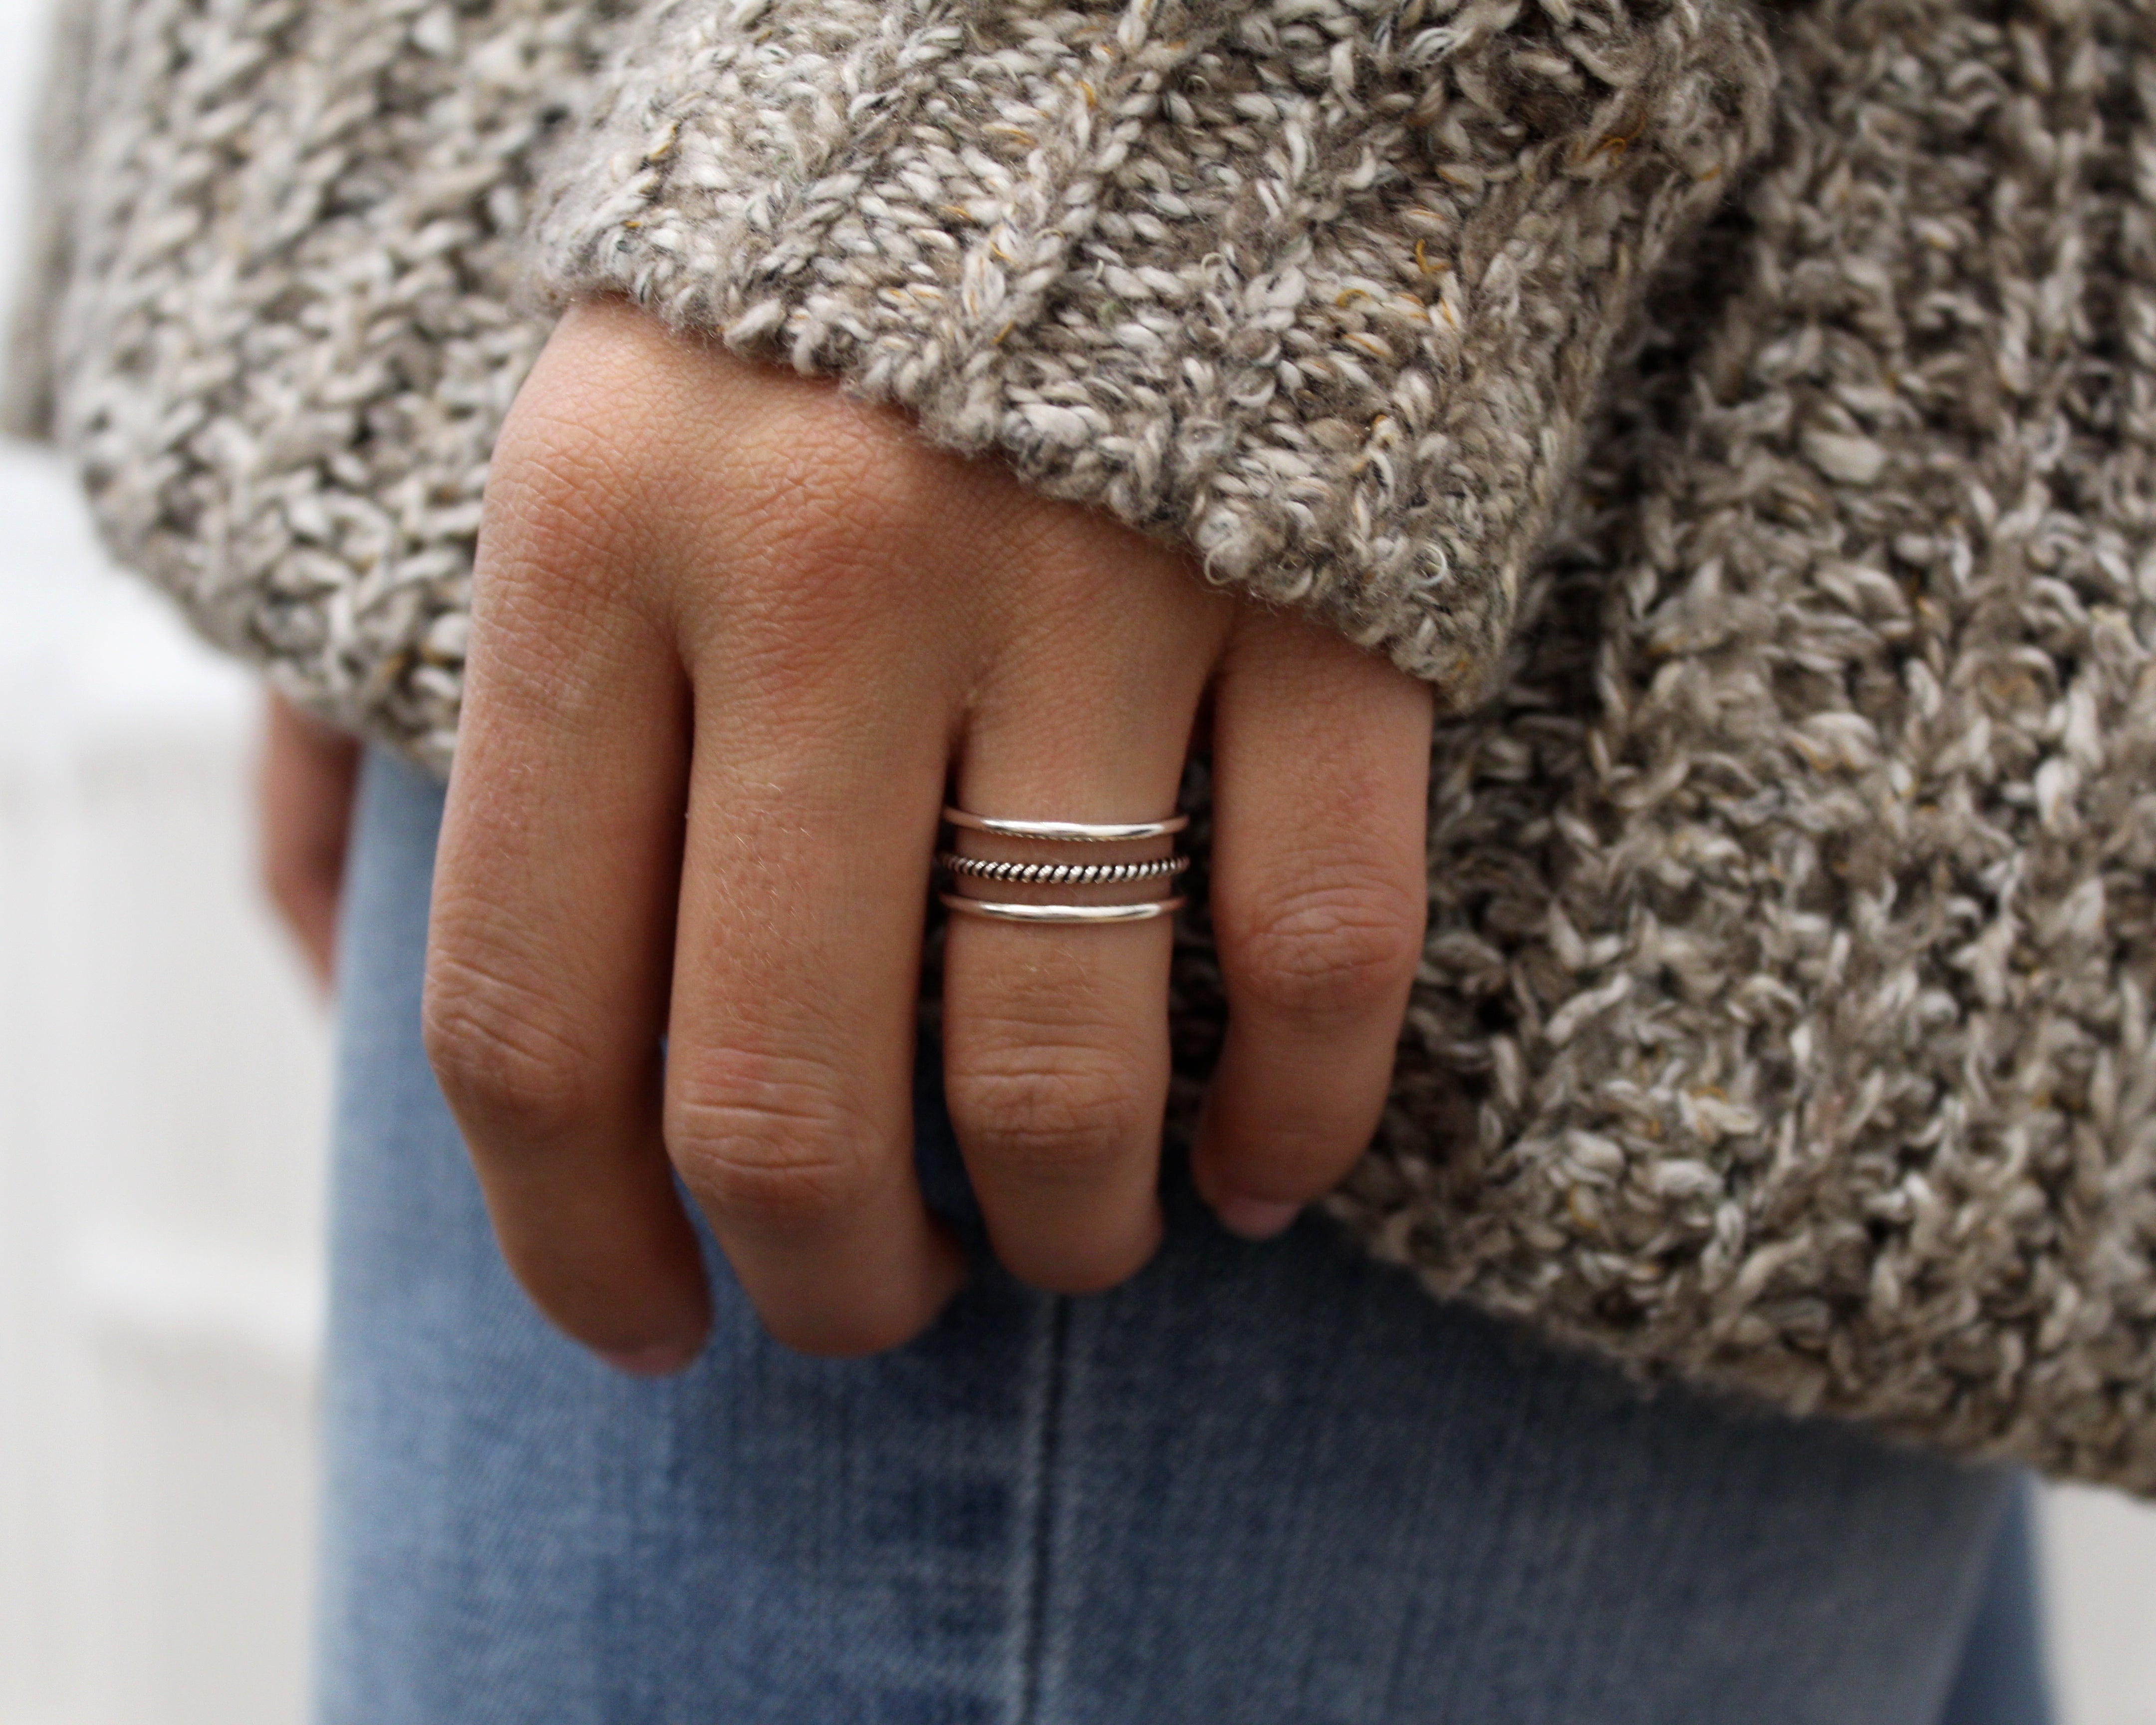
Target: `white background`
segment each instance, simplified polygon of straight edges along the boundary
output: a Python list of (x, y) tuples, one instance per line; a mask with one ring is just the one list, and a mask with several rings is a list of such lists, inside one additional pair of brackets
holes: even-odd
[[(190, 644), (158, 601), (104, 568), (58, 466), (33, 452), (0, 446), (0, 1725), (298, 1725), (305, 1689), (327, 1024), (258, 903), (246, 846), (246, 791), (254, 694), (246, 678)], [(2051, 1605), (2067, 1725), (2156, 1725), (2156, 1512), (2097, 1492), (2062, 1491), (2047, 1497)], [(12, 150), (25, 132), (44, 0), (0, 0), (0, 135)], [(23, 194), (18, 151), (0, 178), (0, 264), (13, 250)]]

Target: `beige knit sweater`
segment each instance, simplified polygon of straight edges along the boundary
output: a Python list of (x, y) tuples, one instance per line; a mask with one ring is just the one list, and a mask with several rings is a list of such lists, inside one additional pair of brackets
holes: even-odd
[[(2156, 0), (98, 0), (67, 33), (41, 278), (18, 342), (17, 418), (55, 421), (117, 552), (311, 706), (439, 765), (453, 745), (472, 537), (493, 434), (561, 299), (600, 290), (912, 410), (927, 434), (1196, 549), (1214, 580), (1314, 613), (1436, 685), (1445, 699), (1430, 795), (1430, 931), (1381, 1137), (1333, 1207), (1373, 1251), (1413, 1264), (1430, 1286), (1629, 1364), (1953, 1449), (2156, 1491)], [(1222, 1017), (1200, 894), (1179, 936), (1176, 1024), (1186, 1106)]]

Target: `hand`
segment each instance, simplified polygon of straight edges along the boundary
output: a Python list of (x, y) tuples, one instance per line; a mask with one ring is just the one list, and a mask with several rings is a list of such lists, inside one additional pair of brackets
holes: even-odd
[(259, 870), (264, 886), (289, 932), (294, 937), (317, 983), (326, 990), (333, 981), (336, 932), (360, 755), (357, 740), (311, 716), (272, 691), (267, 696), (256, 783)]
[[(934, 450), (902, 417), (666, 331), (633, 308), (598, 302), (566, 318), (516, 402), (498, 444), (481, 535), (464, 714), (438, 864), (424, 1021), (430, 1058), (471, 1148), (508, 1263), (555, 1322), (629, 1370), (667, 1371), (693, 1357), (709, 1320), (698, 1248), (670, 1178), (678, 1170), (772, 1333), (816, 1353), (873, 1352), (913, 1337), (963, 1281), (962, 1253), (923, 1207), (911, 1167), (911, 1059), (923, 918), (942, 803), (992, 814), (1094, 820), (1151, 819), (1172, 806), (1200, 701), (1209, 693), (1216, 802), (1211, 902), (1233, 1016), (1194, 1158), (1199, 1186), (1230, 1226), (1271, 1233), (1353, 1164), (1378, 1121), (1423, 927), (1424, 793), (1432, 705), (1425, 688), (1326, 630), (1209, 589), (1184, 555), (1023, 487), (1003, 466)], [(943, 1024), (947, 1100), (996, 1254), (1018, 1277), (1056, 1291), (1099, 1290), (1142, 1266), (1160, 1237), (1155, 1174), (1168, 1075), (1166, 921), (1070, 929), (953, 917), (946, 947)]]

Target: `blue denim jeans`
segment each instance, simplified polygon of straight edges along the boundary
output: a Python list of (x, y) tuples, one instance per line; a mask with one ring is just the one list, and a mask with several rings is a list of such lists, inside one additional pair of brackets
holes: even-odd
[[(1845, 1428), (1736, 1412), (1675, 1391), (1645, 1398), (1600, 1367), (1538, 1347), (1354, 1254), (1316, 1218), (1272, 1244), (1245, 1244), (1214, 1226), (1170, 1159), (1168, 1241), (1145, 1272), (1106, 1295), (1055, 1298), (1021, 1287), (987, 1261), (943, 1319), (915, 1344), (868, 1361), (814, 1361), (771, 1343), (715, 1254), (716, 1328), (703, 1358), (680, 1378), (639, 1382), (613, 1373), (547, 1327), (501, 1268), (459, 1142), (422, 1057), (418, 1003), (439, 791), (379, 756), (367, 768), (345, 929), (319, 1711), (330, 1725), (2038, 1725), (2046, 1717), (2015, 1479), (1883, 1446)], [(978, 1233), (931, 1067), (919, 1084), (919, 1153), (933, 1201)]]

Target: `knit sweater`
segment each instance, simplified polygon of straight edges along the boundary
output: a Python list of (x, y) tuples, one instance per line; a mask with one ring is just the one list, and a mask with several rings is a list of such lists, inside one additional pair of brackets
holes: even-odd
[[(2141, 0), (1127, 0), (1119, 8), (1030, 0), (105, 0), (69, 37), (40, 281), (18, 341), (17, 417), (53, 418), (116, 552), (312, 708), (440, 766), (453, 748), (472, 541), (491, 439), (558, 303), (600, 290), (911, 411), (926, 434), (1192, 548), (1214, 581), (1317, 615), (1437, 687), (1427, 939), (1379, 1137), (1330, 1207), (1361, 1242), (1454, 1296), (1631, 1367), (1950, 1449), (2156, 1492), (2156, 17)], [(1173, 983), (1180, 1117), (1209, 1066), (1226, 1010), (1204, 917), (1203, 768), (1189, 783), (1199, 868)]]

